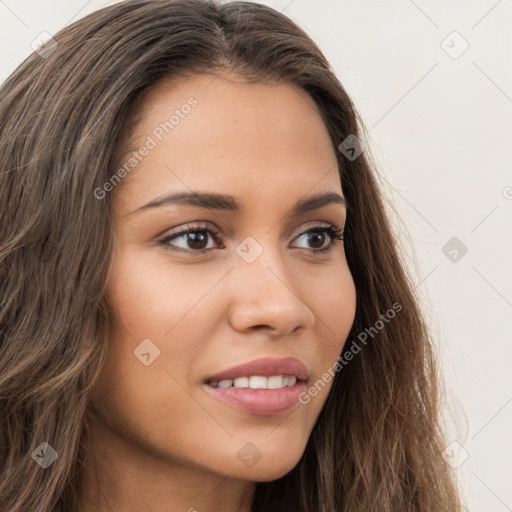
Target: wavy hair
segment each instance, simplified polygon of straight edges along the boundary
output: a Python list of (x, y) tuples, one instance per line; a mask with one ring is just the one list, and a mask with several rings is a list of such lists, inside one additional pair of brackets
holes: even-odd
[[(341, 358), (351, 349), (350, 341), (372, 326), (397, 302), (402, 308), (348, 363), (335, 373), (332, 387), (299, 463), (285, 476), (271, 482), (256, 482), (253, 512), (443, 512), (460, 510), (456, 480), (441, 455), (445, 445), (440, 416), (440, 380), (430, 335), (385, 209), (386, 204), (367, 150), (355, 159), (345, 157), (338, 147), (350, 135), (362, 137), (363, 124), (352, 102), (317, 45), (288, 17), (266, 6), (250, 2), (203, 0), (129, 0), (98, 10), (58, 32), (51, 43), (30, 55), (0, 87), (0, 510), (12, 512), (79, 512), (77, 485), (88, 435), (86, 424), (90, 390), (104, 362), (108, 346), (110, 314), (103, 295), (111, 262), (113, 224), (109, 198), (99, 201), (93, 192), (111, 177), (128, 117), (138, 95), (163, 77), (232, 71), (250, 81), (280, 80), (301, 87), (315, 101), (333, 142), (348, 211), (345, 232), (345, 250), (357, 293), (356, 316)], [(43, 472), (31, 455), (45, 441), (58, 451), (58, 459)]]

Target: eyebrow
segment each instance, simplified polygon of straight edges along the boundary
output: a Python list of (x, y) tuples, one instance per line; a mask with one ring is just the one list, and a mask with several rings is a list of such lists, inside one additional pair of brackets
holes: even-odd
[[(243, 211), (243, 207), (234, 196), (214, 193), (188, 192), (182, 192), (165, 195), (146, 204), (129, 213), (131, 215), (137, 212), (172, 204), (178, 204), (216, 210), (221, 210), (239, 213)], [(324, 192), (299, 200), (290, 211), (289, 216), (297, 216), (312, 210), (318, 209), (331, 204), (340, 204), (346, 207), (346, 203), (345, 198), (334, 192)]]

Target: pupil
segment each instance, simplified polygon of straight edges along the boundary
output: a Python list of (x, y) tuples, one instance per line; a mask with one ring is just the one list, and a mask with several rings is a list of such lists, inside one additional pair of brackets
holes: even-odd
[(317, 233), (313, 232), (314, 233), (310, 233), (310, 237), (315, 237), (316, 239), (316, 241), (320, 241), (320, 245), (314, 248), (322, 247), (323, 245), (323, 237), (326, 236), (322, 233), (318, 232)]
[[(206, 248), (200, 245), (207, 239), (207, 235), (203, 232), (194, 232), (188, 234), (189, 238), (189, 245), (190, 249), (199, 250)], [(194, 244), (199, 244), (199, 246), (198, 246)]]

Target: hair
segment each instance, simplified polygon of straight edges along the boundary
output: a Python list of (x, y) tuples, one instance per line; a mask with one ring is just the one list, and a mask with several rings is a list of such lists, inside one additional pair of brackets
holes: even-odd
[[(351, 349), (349, 341), (369, 331), (373, 337), (348, 364), (335, 373), (331, 390), (298, 464), (288, 474), (271, 482), (257, 482), (252, 507), (253, 512), (372, 512), (441, 512), (461, 510), (455, 477), (441, 455), (445, 445), (440, 409), (441, 385), (432, 340), (385, 209), (386, 203), (367, 150), (354, 159), (346, 158), (337, 148), (350, 134), (362, 138), (363, 124), (352, 102), (317, 45), (288, 17), (266, 6), (250, 2), (202, 0), (129, 0), (98, 10), (56, 33), (54, 42), (24, 60), (0, 87), (0, 509), (12, 512), (79, 512), (77, 485), (87, 443), (87, 417), (90, 390), (106, 358), (111, 314), (103, 296), (112, 256), (113, 219), (108, 195), (100, 201), (93, 192), (111, 177), (128, 118), (141, 92), (165, 77), (231, 71), (252, 82), (280, 81), (302, 88), (314, 101), (332, 139), (348, 212), (344, 233), (347, 261), (357, 289), (356, 315), (341, 357)], [(31, 454), (45, 441), (59, 453), (50, 468), (41, 471)], [(402, 308), (377, 334), (369, 330), (394, 303)]]

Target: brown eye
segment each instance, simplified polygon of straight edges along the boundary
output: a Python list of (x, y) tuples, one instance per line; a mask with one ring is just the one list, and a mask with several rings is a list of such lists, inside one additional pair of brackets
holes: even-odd
[[(169, 235), (162, 239), (159, 243), (179, 251), (204, 252), (215, 247), (208, 247), (209, 238), (218, 242), (220, 234), (215, 229), (199, 227), (200, 228), (193, 228), (183, 229)], [(175, 241), (180, 241), (182, 245), (180, 248)]]
[[(312, 228), (298, 236), (295, 240), (304, 239), (307, 244), (311, 244), (311, 246), (306, 248), (312, 249), (312, 252), (322, 252), (330, 250), (333, 246), (336, 240), (344, 240), (343, 231), (342, 229), (337, 229), (334, 225), (328, 226), (320, 226)], [(326, 234), (329, 238), (329, 243), (325, 246)]]

